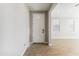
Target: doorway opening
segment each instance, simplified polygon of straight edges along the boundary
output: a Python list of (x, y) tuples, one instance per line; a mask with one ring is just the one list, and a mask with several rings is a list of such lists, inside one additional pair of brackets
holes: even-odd
[(30, 40), (31, 44), (36, 43), (44, 43), (48, 44), (49, 40), (48, 39), (48, 11), (30, 11)]

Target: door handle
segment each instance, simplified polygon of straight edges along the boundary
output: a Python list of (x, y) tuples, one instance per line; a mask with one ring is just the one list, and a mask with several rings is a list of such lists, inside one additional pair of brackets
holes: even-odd
[(42, 33), (44, 33), (44, 31), (46, 30), (42, 29)]

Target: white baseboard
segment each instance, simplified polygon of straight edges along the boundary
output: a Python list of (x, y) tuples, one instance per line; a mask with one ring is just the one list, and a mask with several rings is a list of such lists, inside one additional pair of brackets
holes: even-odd
[[(32, 41), (31, 44), (25, 48), (21, 54), (22, 57), (27, 50), (33, 43)], [(48, 42), (36, 42), (39, 43), (44, 43), (48, 44)]]
[(22, 57), (24, 54), (30, 46), (30, 45), (26, 47), (23, 51), (21, 55)]
[(28, 48), (25, 48), (22, 53), (21, 56), (23, 56), (25, 52), (27, 49)]

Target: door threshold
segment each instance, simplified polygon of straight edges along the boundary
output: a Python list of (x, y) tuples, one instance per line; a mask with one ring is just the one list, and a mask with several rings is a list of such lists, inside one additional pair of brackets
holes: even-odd
[(48, 42), (35, 42), (32, 44), (48, 44)]

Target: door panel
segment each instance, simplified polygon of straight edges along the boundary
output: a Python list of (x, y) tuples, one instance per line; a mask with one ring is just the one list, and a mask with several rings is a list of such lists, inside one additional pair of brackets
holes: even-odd
[(45, 13), (34, 13), (32, 14), (33, 18), (33, 42), (37, 42), (35, 43), (41, 42), (45, 42)]

